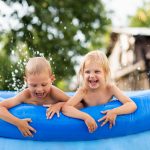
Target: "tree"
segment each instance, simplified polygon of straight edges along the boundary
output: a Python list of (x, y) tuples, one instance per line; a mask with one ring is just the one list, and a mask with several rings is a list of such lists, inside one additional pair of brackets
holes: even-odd
[[(4, 45), (3, 50), (5, 52), (5, 56), (10, 57), (12, 53), (12, 49), (19, 60), (26, 61), (28, 57), (41, 55), (41, 54), (51, 61), (52, 67), (57, 79), (55, 83), (56, 84), (65, 80), (69, 80), (75, 73), (74, 66), (79, 62), (73, 58), (76, 56), (82, 55), (93, 49), (100, 48), (104, 47), (105, 42), (104, 38), (106, 38), (104, 34), (108, 32), (108, 28), (111, 23), (110, 19), (106, 16), (107, 14), (105, 10), (104, 6), (100, 0), (78, 0), (74, 1), (68, 0), (63, 1), (51, 0), (45, 0), (39, 1), (31, 0), (15, 1), (6, 0), (5, 3), (12, 7), (15, 4), (22, 4), (22, 10), (27, 12), (21, 16), (18, 11), (14, 11), (11, 15), (12, 18), (19, 20), (18, 26), (11, 29), (8, 33), (3, 34), (7, 40)], [(22, 71), (18, 70), (18, 79), (20, 78)], [(18, 65), (10, 59), (12, 65), (13, 62), (13, 67)], [(4, 74), (3, 80), (7, 80), (6, 79)], [(21, 87), (23, 83), (19, 86)]]
[(150, 3), (148, 2), (146, 3), (144, 3), (142, 7), (138, 8), (137, 12), (136, 12), (135, 16), (130, 17), (130, 26), (133, 27), (150, 27), (150, 23), (149, 25), (150, 19)]

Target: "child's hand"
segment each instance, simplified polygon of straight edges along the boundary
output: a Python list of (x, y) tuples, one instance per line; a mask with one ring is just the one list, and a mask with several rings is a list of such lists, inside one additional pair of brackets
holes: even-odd
[(22, 134), (22, 135), (26, 137), (29, 136), (33, 137), (33, 133), (32, 132), (36, 133), (36, 130), (28, 124), (33, 121), (29, 118), (25, 118), (27, 119), (21, 119), (18, 124), (17, 126), (20, 131)]
[(58, 102), (58, 103), (51, 105), (53, 104), (43, 105), (44, 107), (48, 107), (46, 111), (46, 115), (47, 119), (51, 119), (54, 115), (56, 113), (58, 118), (59, 116), (60, 118), (60, 114), (59, 113), (64, 103), (65, 102)]
[(86, 119), (84, 121), (86, 125), (87, 126), (90, 133), (94, 132), (97, 128), (98, 127), (96, 121), (90, 116), (86, 117)]
[(103, 121), (101, 125), (102, 126), (104, 126), (108, 121), (110, 123), (109, 128), (113, 128), (111, 127), (115, 125), (115, 119), (116, 121), (117, 114), (114, 113), (113, 110), (106, 110), (101, 112), (101, 113), (106, 114), (105, 116), (98, 120), (98, 122)]

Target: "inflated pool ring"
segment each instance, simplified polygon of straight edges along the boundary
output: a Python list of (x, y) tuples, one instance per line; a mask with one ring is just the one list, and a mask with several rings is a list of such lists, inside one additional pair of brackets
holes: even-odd
[[(24, 137), (18, 129), (17, 127), (4, 121), (0, 119), (0, 137), (4, 137), (16, 139), (32, 140), (45, 141), (68, 141), (93, 140), (107, 138), (122, 136), (128, 135), (145, 131), (150, 129), (150, 91), (149, 90), (142, 92), (139, 91), (129, 94), (132, 100), (137, 104), (138, 108), (134, 113), (126, 115), (117, 116), (116, 125), (110, 130), (108, 122), (105, 126), (101, 127), (99, 122), (96, 123), (99, 125), (96, 131), (92, 133), (89, 133), (87, 128), (83, 120), (76, 119), (65, 116), (61, 113), (58, 119), (56, 115), (51, 119), (46, 119), (46, 108), (42, 106), (38, 106), (26, 104), (22, 104), (17, 106), (10, 109), (10, 112), (17, 117), (22, 119), (25, 118), (31, 118), (32, 120), (31, 126), (37, 130), (33, 137)], [(85, 108), (81, 110), (91, 115), (96, 121), (100, 118), (105, 116), (99, 112), (110, 109), (115, 108), (121, 105), (121, 104), (118, 100), (115, 100), (103, 105)], [(0, 98), (4, 93), (6, 92), (0, 91)], [(11, 98), (11, 95), (7, 96)]]

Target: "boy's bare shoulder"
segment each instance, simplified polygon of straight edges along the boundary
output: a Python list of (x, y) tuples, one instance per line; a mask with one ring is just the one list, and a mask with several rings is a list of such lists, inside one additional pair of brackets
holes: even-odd
[(15, 96), (10, 98), (6, 99), (0, 103), (0, 106), (6, 107), (8, 109), (22, 103), (26, 103), (27, 98), (28, 100), (29, 95), (29, 91), (28, 90), (24, 90), (22, 91)]
[(60, 88), (55, 87), (57, 86), (51, 85), (51, 90), (56, 90)]
[(51, 94), (54, 94), (62, 92), (64, 93), (62, 90), (57, 87), (53, 85), (52, 84), (50, 91)]
[(53, 85), (52, 84), (50, 91), (50, 97), (56, 100), (63, 101), (67, 101), (70, 97), (62, 90)]
[(59, 88), (58, 88), (53, 85), (51, 85), (50, 94), (55, 94), (58, 90), (59, 92)]
[(29, 88), (25, 89), (19, 93), (18, 94), (16, 97), (18, 99), (22, 102), (25, 102), (32, 97), (31, 96), (29, 89), (27, 89)]

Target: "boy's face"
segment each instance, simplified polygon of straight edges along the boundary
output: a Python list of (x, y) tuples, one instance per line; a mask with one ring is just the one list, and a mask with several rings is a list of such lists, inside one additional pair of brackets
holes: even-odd
[(47, 96), (50, 91), (51, 85), (53, 81), (53, 76), (51, 76), (47, 73), (44, 72), (42, 73), (32, 75), (28, 75), (26, 78), (26, 81), (28, 85), (28, 87), (30, 91), (32, 96), (37, 98), (40, 99), (41, 99)]

